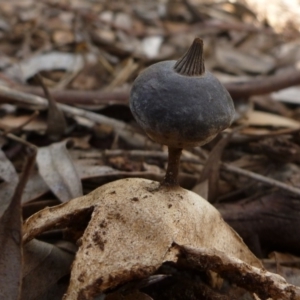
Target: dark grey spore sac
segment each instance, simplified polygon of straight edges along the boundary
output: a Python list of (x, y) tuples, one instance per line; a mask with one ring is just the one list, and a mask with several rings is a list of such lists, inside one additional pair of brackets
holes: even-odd
[(233, 120), (235, 112), (233, 102), (228, 92), (218, 80), (210, 72), (206, 71), (200, 76), (188, 76), (177, 73), (174, 69), (175, 61), (163, 61), (155, 64), (149, 67), (137, 77), (132, 88), (130, 98), (130, 108), (135, 118), (139, 124), (154, 141), (172, 147), (180, 148), (200, 146), (208, 142), (212, 139), (221, 131), (230, 126)]

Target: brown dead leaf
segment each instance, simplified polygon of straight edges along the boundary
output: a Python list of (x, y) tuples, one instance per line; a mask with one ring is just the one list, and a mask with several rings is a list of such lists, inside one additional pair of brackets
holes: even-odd
[[(0, 126), (9, 130), (12, 130), (20, 126), (29, 120), (33, 116), (29, 115), (17, 116), (11, 115), (7, 115), (3, 117), (1, 117)], [(22, 125), (22, 130), (27, 131), (34, 131), (39, 133), (43, 133), (45, 132), (47, 128), (46, 123), (42, 118), (34, 118), (36, 119), (30, 121), (27, 125), (23, 126)]]
[(21, 231), (22, 225), (21, 204), (20, 206), (22, 193), (35, 160), (35, 151), (29, 155), (29, 156), (19, 182), (15, 190), (14, 194), (8, 207), (4, 212), (0, 220), (0, 243), (1, 247), (0, 256), (0, 299), (19, 299), (20, 295), (21, 287), (22, 263), (22, 242)]
[(54, 143), (49, 146), (38, 148), (37, 161), (39, 172), (43, 179), (47, 184), (51, 190), (62, 202), (66, 202), (75, 197), (80, 197), (82, 194), (82, 188), (81, 181), (78, 175), (75, 167), (72, 161), (66, 148), (66, 141), (62, 141), (64, 142)]
[(0, 176), (4, 181), (4, 182), (0, 184), (0, 217), (1, 217), (3, 213), (7, 208), (10, 202), (18, 182), (18, 175), (13, 165), (8, 159), (3, 151), (0, 148)]
[(250, 126), (270, 126), (274, 127), (295, 128), (300, 128), (300, 123), (295, 120), (277, 115), (265, 112), (259, 111), (257, 111), (253, 110), (255, 111), (251, 111), (246, 115), (245, 119), (239, 120), (240, 123), (243, 124)]
[(77, 253), (72, 269), (70, 285), (65, 299), (88, 299), (100, 292), (131, 280), (145, 277), (152, 274), (165, 261), (177, 261), (177, 254), (172, 249), (173, 242), (196, 247), (215, 248), (252, 265), (261, 268), (261, 263), (248, 249), (237, 234), (222, 220), (218, 211), (205, 200), (194, 193), (179, 187), (174, 189), (158, 189), (159, 183), (142, 179), (133, 178), (116, 181), (98, 188), (90, 194), (55, 207), (45, 209), (29, 218), (24, 225), (24, 241), (26, 242), (42, 232), (58, 226), (63, 227), (69, 223), (70, 219), (75, 218), (78, 213), (94, 208), (91, 220), (81, 240), (81, 245)]
[(24, 189), (22, 197), (22, 203), (25, 203), (35, 199), (43, 195), (49, 191), (49, 188), (41, 176), (37, 171), (33, 171), (30, 176)]
[(18, 180), (18, 175), (13, 165), (7, 158), (4, 152), (0, 149), (0, 178), (7, 182), (17, 182)]
[(31, 240), (24, 248), (23, 284), (22, 285), (22, 300), (28, 300), (43, 299), (42, 296), (57, 283), (57, 281), (70, 272), (71, 264), (73, 260), (73, 255), (56, 247), (56, 246), (36, 240)]
[(223, 68), (229, 73), (233, 73), (240, 74), (245, 71), (250, 73), (261, 74), (266, 74), (273, 70), (275, 66), (275, 60), (270, 56), (266, 55), (262, 53), (256, 53), (252, 50), (251, 53), (246, 53), (230, 47), (225, 47), (223, 43), (222, 47), (216, 47), (216, 58), (219, 68), (220, 66)]
[[(49, 191), (49, 188), (40, 175), (36, 171), (32, 171), (30, 175), (22, 194), (22, 203), (25, 203), (35, 199), (41, 196)], [(9, 182), (4, 182), (0, 184), (0, 217), (5, 210), (8, 206), (12, 196), (15, 190), (18, 180), (18, 174), (15, 180), (7, 181)], [(5, 161), (1, 160), (0, 165)]]
[(35, 78), (40, 85), (42, 86), (45, 96), (48, 101), (48, 105), (47, 126), (47, 134), (54, 140), (58, 140), (65, 133), (67, 126), (66, 120), (63, 113), (59, 108), (56, 103), (56, 102), (48, 90), (46, 86), (43, 81), (43, 79), (38, 73), (35, 77)]
[(72, 31), (62, 30), (57, 30), (53, 32), (52, 37), (54, 43), (59, 46), (65, 45), (74, 42), (75, 36), (74, 38), (74, 33), (70, 32)]

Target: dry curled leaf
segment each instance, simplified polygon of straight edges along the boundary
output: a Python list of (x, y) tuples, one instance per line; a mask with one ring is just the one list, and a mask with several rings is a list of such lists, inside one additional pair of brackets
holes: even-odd
[(92, 217), (81, 239), (81, 244), (72, 267), (70, 285), (64, 300), (83, 299), (89, 299), (101, 292), (125, 282), (147, 276), (154, 272), (166, 261), (177, 261), (177, 251), (173, 251), (174, 242), (183, 245), (217, 249), (261, 269), (261, 263), (249, 250), (238, 235), (224, 222), (218, 211), (205, 200), (194, 193), (179, 187), (173, 189), (159, 188), (158, 182), (135, 178), (120, 180), (104, 185), (87, 195), (58, 206), (44, 209), (31, 217), (24, 223), (24, 242), (30, 240), (42, 232), (55, 227), (63, 227), (68, 225), (71, 219), (76, 219), (76, 215), (93, 209)]

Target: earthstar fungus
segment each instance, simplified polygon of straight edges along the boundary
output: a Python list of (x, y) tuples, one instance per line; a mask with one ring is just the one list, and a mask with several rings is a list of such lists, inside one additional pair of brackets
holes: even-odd
[[(76, 222), (75, 231), (80, 222), (80, 228), (85, 228), (78, 241), (79, 248), (72, 266), (69, 288), (64, 296), (64, 300), (89, 300), (100, 294), (127, 282), (152, 275), (165, 262), (177, 262), (183, 257), (181, 249), (194, 249), (189, 255), (189, 261), (196, 259), (200, 270), (212, 270), (230, 278), (233, 273), (242, 274), (236, 277), (244, 283), (248, 282), (252, 283), (248, 288), (268, 296), (273, 295), (274, 285), (280, 296), (273, 299), (300, 299), (300, 296), (290, 298), (290, 293), (296, 294), (296, 287), (289, 285), (278, 275), (274, 276), (263, 269), (260, 260), (255, 257), (232, 228), (225, 223), (220, 214), (210, 203), (195, 193), (177, 186), (178, 165), (182, 148), (203, 145), (212, 139), (216, 134), (230, 125), (234, 114), (234, 109), (232, 101), (226, 90), (213, 75), (205, 71), (202, 57), (203, 47), (201, 39), (196, 39), (186, 54), (179, 61), (169, 61), (156, 64), (148, 68), (136, 79), (131, 94), (130, 105), (137, 120), (151, 138), (168, 146), (170, 155), (167, 173), (162, 184), (149, 180), (138, 178), (123, 179), (105, 184), (88, 194), (57, 206), (43, 209), (26, 220), (23, 227), (23, 242), (28, 242), (43, 232), (55, 228), (71, 228)], [(271, 288), (261, 288), (260, 283), (265, 282), (267, 278)], [(164, 186), (173, 186), (165, 190)], [(254, 285), (252, 279), (259, 283)], [(281, 295), (286, 294), (286, 298)]]
[(130, 96), (130, 107), (133, 114), (139, 125), (143, 128), (150, 138), (157, 142), (168, 146), (169, 150), (169, 156), (167, 172), (162, 184), (168, 186), (177, 186), (177, 180), (180, 156), (183, 148), (199, 146), (203, 145), (209, 142), (220, 132), (230, 126), (233, 120), (235, 112), (233, 102), (229, 94), (223, 85), (209, 72), (205, 70), (203, 54), (203, 42), (200, 38), (196, 38), (187, 52), (177, 61), (165, 61), (154, 64), (149, 67), (140, 74), (134, 82)]

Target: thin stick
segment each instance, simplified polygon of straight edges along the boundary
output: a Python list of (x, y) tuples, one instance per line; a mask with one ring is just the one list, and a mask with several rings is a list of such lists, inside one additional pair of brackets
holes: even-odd
[[(281, 182), (277, 180), (246, 170), (240, 168), (232, 165), (229, 165), (225, 163), (221, 163), (221, 170), (234, 173), (245, 176), (259, 182), (261, 182), (267, 185), (279, 188), (279, 189), (287, 191), (299, 196), (300, 194), (300, 189)], [(168, 157), (166, 153), (158, 151), (131, 150), (106, 150), (102, 153), (96, 153), (100, 157), (104, 155), (108, 157), (117, 156), (142, 157), (149, 157), (156, 158), (164, 160), (167, 160)], [(179, 161), (203, 165), (205, 164), (202, 160), (198, 159), (181, 156)]]
[(281, 182), (250, 171), (246, 170), (230, 165), (223, 163), (222, 165), (222, 169), (228, 171), (236, 173), (253, 179), (257, 181), (262, 182), (268, 185), (279, 188), (286, 191), (290, 192), (296, 195), (300, 196), (300, 189)]
[(13, 128), (11, 128), (7, 130), (6, 129), (4, 133), (6, 134), (20, 131), (23, 128), (36, 118), (39, 114), (39, 111), (34, 111), (34, 113), (24, 122), (18, 126)]
[[(152, 142), (145, 136), (135, 132), (135, 130), (129, 125), (124, 122), (107, 117), (103, 115), (88, 111), (79, 108), (73, 107), (63, 104), (57, 104), (58, 108), (65, 113), (73, 116), (82, 117), (95, 122), (105, 124), (113, 127), (117, 134), (124, 139), (133, 146), (138, 148), (142, 148), (146, 147), (153, 149), (157, 149), (161, 147), (157, 144)], [(37, 106), (41, 109), (44, 109), (48, 107), (48, 101), (44, 98), (11, 89), (4, 86), (0, 86), (0, 97), (2, 97), (11, 103), (13, 101), (20, 103), (32, 105)]]
[[(267, 76), (263, 76), (244, 82), (238, 82), (224, 83), (224, 85), (233, 98), (246, 97), (257, 95), (262, 95), (300, 84), (300, 70), (292, 68), (278, 73), (274, 75)], [(91, 105), (104, 104), (108, 105), (113, 104), (128, 104), (129, 96), (129, 89), (122, 91), (114, 91), (110, 92), (106, 91), (75, 91), (71, 90), (55, 91), (50, 91), (57, 102), (68, 104), (73, 104)], [(26, 92), (42, 96), (42, 92), (33, 87), (22, 86), (18, 88)], [(5, 96), (1, 94), (1, 99)]]
[(228, 83), (224, 85), (233, 98), (239, 98), (237, 97), (260, 95), (269, 93), (273, 92), (289, 87), (296, 85), (300, 83), (300, 71), (294, 68), (279, 73), (271, 76), (258, 77), (247, 82)]
[[(51, 94), (57, 102), (71, 105), (75, 105), (79, 104), (84, 105), (103, 105), (124, 104), (128, 104), (129, 98), (129, 89), (121, 91), (95, 91), (61, 90), (56, 90), (50, 89)], [(29, 93), (40, 96), (43, 96), (43, 94), (38, 88), (30, 86), (22, 86), (17, 88), (22, 91)]]
[(3, 132), (0, 130), (0, 136), (5, 136), (10, 139), (25, 145), (26, 146), (31, 149), (32, 149), (32, 151), (36, 152), (38, 148), (33, 144), (32, 144), (29, 142), (11, 133)]

